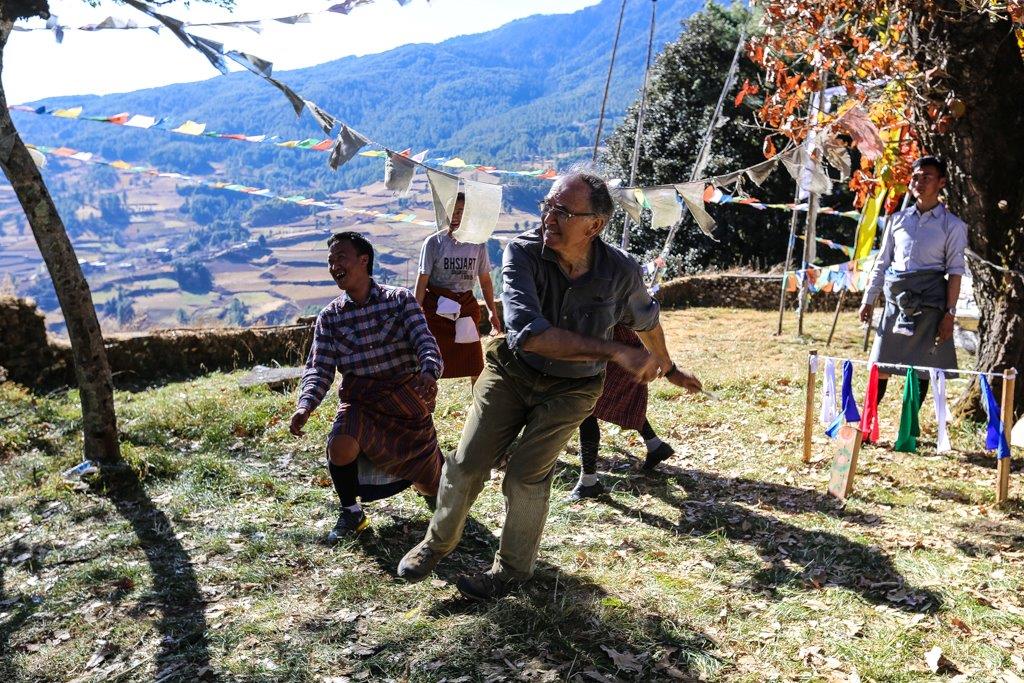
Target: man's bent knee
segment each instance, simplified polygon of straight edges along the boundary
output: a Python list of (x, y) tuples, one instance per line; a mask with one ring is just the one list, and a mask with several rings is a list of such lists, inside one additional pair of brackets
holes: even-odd
[(344, 466), (349, 464), (356, 460), (360, 451), (360, 446), (352, 437), (345, 435), (339, 435), (331, 439), (328, 445), (328, 454), (331, 463), (337, 466)]

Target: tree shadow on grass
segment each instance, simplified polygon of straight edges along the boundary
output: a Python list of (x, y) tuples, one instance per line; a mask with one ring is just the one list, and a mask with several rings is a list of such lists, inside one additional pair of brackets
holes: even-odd
[[(964, 451), (959, 453), (961, 462), (987, 470), (996, 471), (998, 466), (998, 460), (993, 452), (984, 450), (979, 450), (975, 451)], [(1018, 457), (1011, 460), (1010, 472), (1020, 472), (1024, 471), (1024, 460)]]
[(211, 680), (215, 678), (211, 669), (204, 601), (192, 562), (181, 541), (177, 539), (171, 521), (150, 499), (136, 473), (125, 465), (103, 466), (95, 485), (101, 494), (111, 501), (121, 516), (130, 523), (140, 546), (146, 556), (152, 577), (153, 593), (150, 604), (154, 603), (160, 613), (157, 628), (162, 637), (155, 663), (156, 675), (163, 680)]
[[(865, 525), (878, 524), (877, 518), (847, 514), (831, 497), (809, 490), (741, 478), (727, 478), (704, 472), (663, 466), (670, 481), (677, 483), (688, 495), (683, 499), (672, 492), (668, 480), (646, 485), (640, 484), (644, 491), (680, 511), (680, 518), (676, 521), (605, 498), (601, 501), (625, 514), (638, 517), (648, 524), (667, 531), (697, 536), (720, 534), (732, 541), (752, 546), (769, 566), (754, 575), (754, 588), (773, 594), (780, 585), (798, 586), (813, 590), (825, 586), (838, 586), (858, 593), (870, 602), (912, 612), (929, 613), (937, 611), (942, 604), (940, 594), (929, 589), (912, 587), (896, 569), (890, 557), (876, 548), (827, 531), (803, 529), (760, 511), (773, 508), (790, 512), (821, 512)], [(752, 510), (739, 503), (755, 504), (760, 510)]]
[[(485, 679), (502, 680), (525, 676), (524, 680), (671, 680), (696, 680), (699, 674), (718, 671), (727, 665), (716, 652), (717, 644), (705, 634), (666, 617), (651, 605), (634, 606), (609, 593), (601, 585), (539, 560), (534, 578), (509, 596), (493, 603), (477, 604), (457, 595), (439, 600), (426, 608), (426, 616), (434, 620), (456, 619), (444, 635), (451, 654), (438, 662), (414, 661), (417, 650), (423, 648), (424, 631), (415, 629), (376, 644), (378, 655), (364, 662), (379, 675), (395, 675), (394, 653), (410, 653), (404, 663), (407, 678), (460, 676), (472, 670)], [(488, 569), (499, 542), (494, 532), (470, 516), (460, 546), (441, 562), (432, 578), (451, 583), (460, 575)], [(399, 522), (358, 543), (361, 550), (392, 576), (404, 553), (423, 538), (427, 522)], [(487, 618), (487, 628), (457, 617)]]

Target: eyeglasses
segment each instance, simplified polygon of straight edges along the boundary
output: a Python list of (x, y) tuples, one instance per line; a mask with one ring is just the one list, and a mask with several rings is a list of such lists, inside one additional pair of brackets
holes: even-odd
[(573, 213), (562, 207), (551, 203), (547, 201), (542, 201), (538, 204), (542, 219), (553, 214), (557, 222), (563, 222), (576, 217), (597, 216), (595, 212), (577, 213)]

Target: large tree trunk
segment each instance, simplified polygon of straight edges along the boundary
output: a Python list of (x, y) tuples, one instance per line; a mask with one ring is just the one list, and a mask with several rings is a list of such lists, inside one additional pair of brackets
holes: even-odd
[[(0, 165), (11, 183), (30, 225), (53, 282), (66, 324), (72, 348), (83, 414), (84, 454), (86, 458), (109, 462), (119, 458), (118, 440), (111, 374), (105, 351), (103, 338), (88, 285), (64, 226), (41, 175), (24, 143), (15, 128), (8, 111), (5, 93), (0, 85)], [(3, 2), (0, 7), (0, 73), (3, 65), (3, 52), (16, 14), (11, 14), (10, 3)]]
[[(974, 291), (981, 312), (979, 370), (1001, 372), (1011, 366), (1024, 371), (1024, 172), (1024, 56), (1018, 50), (1009, 20), (993, 21), (970, 5), (962, 10), (959, 0), (937, 0), (927, 14), (924, 29), (914, 20), (912, 39), (917, 61), (925, 67), (938, 67), (926, 80), (924, 91), (943, 109), (937, 114), (949, 113), (944, 134), (934, 127), (936, 112), (928, 113), (926, 105), (919, 106), (917, 130), (926, 148), (946, 160), (951, 168), (947, 191), (950, 207), (969, 225), (969, 243), (972, 251), (1001, 270), (969, 256), (968, 264), (974, 277)], [(1024, 392), (1024, 382), (1016, 382), (1015, 414), (1020, 416)], [(973, 385), (968, 406), (977, 411), (978, 387)], [(1002, 383), (999, 379), (992, 385), (998, 397)], [(956, 118), (961, 102), (965, 107), (962, 115)]]

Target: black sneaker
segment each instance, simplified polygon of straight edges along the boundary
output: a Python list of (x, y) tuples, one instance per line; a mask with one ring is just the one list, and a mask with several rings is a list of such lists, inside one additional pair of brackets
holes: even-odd
[(485, 602), (499, 599), (507, 595), (523, 583), (518, 580), (504, 577), (492, 570), (472, 576), (464, 575), (457, 578), (456, 587), (464, 597), (477, 602)]
[(582, 481), (578, 481), (576, 485), (569, 495), (567, 499), (571, 502), (577, 502), (589, 498), (597, 498), (605, 493), (605, 488), (599, 479), (595, 484), (587, 486), (582, 483)]
[(653, 451), (649, 452), (642, 466), (643, 470), (652, 470), (660, 463), (672, 457), (675, 453), (674, 449), (667, 443), (664, 442)]
[(367, 528), (370, 524), (369, 519), (361, 509), (357, 512), (352, 512), (342, 507), (337, 522), (326, 538), (328, 543), (335, 543), (344, 538), (354, 537)]

